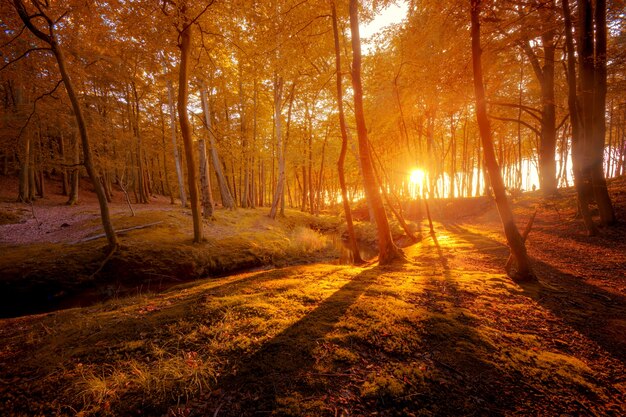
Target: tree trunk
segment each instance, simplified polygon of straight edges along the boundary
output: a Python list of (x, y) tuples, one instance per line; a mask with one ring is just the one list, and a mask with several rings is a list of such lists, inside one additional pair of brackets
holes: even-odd
[(606, 103), (607, 81), (607, 33), (606, 10), (606, 0), (596, 0), (595, 9), (595, 27), (596, 43), (594, 77), (593, 116), (592, 134), (590, 143), (592, 158), (590, 168), (595, 200), (598, 206), (601, 222), (603, 226), (613, 225), (616, 221), (615, 212), (608, 191), (603, 167), (606, 129)]
[(23, 139), (23, 147), (22, 154), (20, 160), (19, 181), (18, 200), (21, 202), (28, 203), (30, 202), (29, 171), (31, 148), (31, 132), (24, 132)]
[[(206, 150), (206, 142), (204, 138), (201, 138), (198, 143), (199, 153), (200, 158), (199, 162), (200, 166), (200, 179), (202, 194), (203, 215), (205, 219), (209, 219), (213, 218), (214, 202), (211, 187), (209, 167)], [(206, 106), (206, 95), (205, 97), (204, 85), (201, 88), (201, 98), (203, 106), (203, 110), (205, 118), (205, 123), (208, 119), (210, 124), (208, 112)], [(207, 134), (211, 134), (207, 127)]]
[(364, 187), (369, 190), (368, 196), (371, 202), (377, 227), (379, 258), (379, 264), (388, 264), (401, 255), (400, 251), (393, 242), (381, 195), (376, 182), (372, 161), (367, 130), (365, 123), (363, 104), (363, 92), (361, 78), (361, 49), (358, 13), (358, 0), (350, 0), (349, 4), (351, 37), (353, 53), (352, 80), (354, 95), (355, 115), (357, 127), (360, 160), (362, 164)]
[(181, 12), (183, 16), (183, 30), (179, 32), (180, 38), (179, 48), (181, 52), (180, 59), (179, 75), (178, 108), (179, 120), (184, 147), (187, 170), (194, 235), (193, 240), (194, 243), (200, 243), (203, 238), (203, 228), (200, 209), (200, 202), (198, 194), (197, 173), (196, 162), (194, 157), (191, 128), (188, 117), (188, 68), (191, 43), (192, 26), (184, 15), (187, 8), (183, 7)]
[(507, 199), (504, 185), (495, 155), (493, 142), (487, 112), (482, 70), (480, 36), (480, 0), (471, 0), (471, 27), (472, 59), (474, 79), (474, 87), (476, 99), (476, 114), (484, 151), (485, 160), (503, 227), (511, 252), (517, 262), (519, 278), (528, 278), (532, 276), (532, 271), (524, 243), (514, 221), (513, 215)]
[(173, 88), (172, 83), (169, 79), (167, 82), (168, 96), (168, 102), (170, 117), (171, 135), (173, 147), (173, 152), (180, 196), (182, 208), (187, 206), (187, 198), (184, 184), (184, 180), (179, 152), (176, 138), (177, 136), (176, 121), (173, 97)]
[(572, 126), (572, 160), (574, 176), (574, 184), (577, 192), (579, 211), (583, 219), (586, 228), (589, 235), (593, 235), (597, 234), (597, 229), (592, 219), (589, 207), (589, 193), (587, 192), (590, 179), (585, 168), (586, 157), (584, 131), (583, 131), (582, 108), (579, 107), (579, 102), (577, 97), (575, 53), (573, 40), (571, 16), (569, 4), (569, 0), (562, 0), (562, 4), (564, 20), (567, 53), (568, 87), (568, 105), (570, 113), (570, 119)]
[(227, 181), (223, 173), (222, 164), (220, 160), (215, 142), (214, 132), (212, 128), (212, 121), (208, 98), (206, 94), (207, 89), (205, 85), (202, 85), (201, 92), (201, 98), (205, 122), (205, 126), (208, 132), (210, 149), (213, 165), (217, 180), (223, 207), (233, 210), (235, 207), (234, 200), (230, 192)]
[(281, 201), (284, 197), (285, 167), (285, 155), (283, 149), (282, 126), (281, 114), (283, 81), (282, 76), (275, 74), (274, 87), (274, 122), (276, 137), (278, 164), (278, 176), (276, 188), (274, 194), (269, 217), (273, 219), (275, 218)]

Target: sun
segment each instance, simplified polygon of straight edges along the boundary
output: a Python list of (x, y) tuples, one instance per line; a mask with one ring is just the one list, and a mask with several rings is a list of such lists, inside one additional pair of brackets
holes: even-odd
[(425, 174), (423, 170), (418, 168), (419, 169), (413, 169), (410, 173), (409, 180), (411, 184), (416, 185), (420, 185), (424, 182)]

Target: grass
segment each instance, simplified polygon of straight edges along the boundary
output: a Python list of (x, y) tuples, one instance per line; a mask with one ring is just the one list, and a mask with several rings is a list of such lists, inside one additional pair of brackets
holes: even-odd
[[(430, 415), (473, 414), (575, 413), (617, 415), (623, 410), (626, 387), (608, 381), (623, 372), (623, 364), (601, 350), (573, 349), (588, 343), (584, 334), (567, 327), (558, 316), (523, 295), (519, 287), (497, 272), (467, 271), (454, 253), (468, 243), (458, 235), (450, 234), (439, 247), (430, 238), (406, 250), (408, 262), (385, 267), (369, 266), (362, 268), (329, 264), (299, 265), (183, 284), (160, 294), (114, 300), (95, 306), (0, 322), (0, 346), (4, 386), (0, 390), (0, 414), (13, 415), (204, 415), (250, 415), (267, 409), (277, 415), (364, 415), (375, 411), (382, 415)], [(320, 236), (295, 229), (289, 239), (322, 244)], [(555, 331), (564, 342), (554, 345)]]
[[(117, 228), (162, 221), (157, 227), (134, 231), (123, 238), (124, 248), (103, 273), (132, 281), (135, 275), (181, 274), (187, 279), (212, 270), (217, 275), (229, 265), (248, 259), (281, 267), (182, 283), (157, 294), (143, 293), (95, 305), (0, 321), (0, 415), (161, 416), (241, 416), (262, 414), (299, 416), (352, 415), (595, 415), (618, 416), (626, 414), (626, 374), (623, 333), (626, 301), (619, 291), (611, 292), (574, 275), (586, 268), (588, 259), (579, 259), (570, 272), (537, 263), (538, 283), (517, 285), (500, 271), (507, 251), (497, 230), (485, 220), (482, 224), (436, 224), (436, 240), (429, 237), (405, 249), (406, 261), (382, 267), (371, 264), (361, 267), (324, 263), (294, 265), (294, 261), (320, 261), (333, 251), (325, 232), (341, 231), (332, 217), (312, 217), (295, 211), (275, 221), (252, 211), (219, 212), (216, 222), (205, 223), (207, 241), (197, 246), (189, 243), (189, 216), (184, 213), (142, 213), (136, 218), (116, 217)], [(27, 254), (35, 259), (27, 266), (38, 271), (58, 259), (78, 271), (90, 271), (104, 255), (100, 241), (70, 246), (45, 246)], [(566, 247), (579, 238), (560, 235), (558, 244)], [(523, 215), (534, 208), (531, 200), (522, 200)], [(25, 258), (17, 251), (6, 256), (12, 262)], [(534, 230), (530, 237), (537, 240), (543, 232)], [(360, 237), (373, 236), (366, 226)], [(572, 208), (560, 201), (563, 211)], [(538, 227), (547, 219), (539, 216)]]

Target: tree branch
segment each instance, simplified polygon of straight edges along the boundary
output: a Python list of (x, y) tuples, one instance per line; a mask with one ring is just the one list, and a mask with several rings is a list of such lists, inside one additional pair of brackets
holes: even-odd
[(26, 27), (37, 37), (52, 46), (53, 42), (53, 38), (49, 35), (44, 33), (35, 26), (32, 22), (32, 18), (40, 16), (49, 21), (49, 19), (44, 15), (39, 6), (37, 2), (33, 2), (40, 11), (39, 15), (29, 16), (23, 3), (21, 0), (13, 0), (15, 8)]
[(507, 118), (499, 117), (491, 115), (488, 116), (491, 118), (497, 120), (504, 121), (508, 121), (518, 123), (523, 125), (535, 132), (538, 135), (540, 135), (540, 131), (536, 128), (528, 123), (522, 120)]
[(38, 48), (31, 48), (27, 50), (18, 57), (13, 60), (10, 61), (1, 67), (0, 66), (0, 71), (4, 70), (4, 69), (13, 64), (19, 61), (24, 58), (31, 52), (44, 50), (49, 51), (51, 51), (51, 48), (47, 48), (42, 47)]
[(36, 112), (36, 108), (37, 102), (47, 96), (52, 96), (57, 89), (63, 81), (59, 80), (55, 86), (50, 92), (42, 94), (41, 96), (37, 97), (33, 103), (33, 108), (26, 121), (26, 122), (21, 128), (19, 132), (18, 137), (19, 138), (22, 136), (23, 132), (30, 122), (33, 116)]
[(527, 106), (515, 103), (508, 103), (492, 101), (488, 101), (488, 105), (493, 105), (507, 107), (520, 108), (539, 122), (543, 121), (541, 116), (542, 112), (540, 110)]

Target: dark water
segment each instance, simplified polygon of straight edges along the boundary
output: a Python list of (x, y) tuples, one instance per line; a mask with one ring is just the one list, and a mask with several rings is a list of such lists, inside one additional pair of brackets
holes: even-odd
[[(152, 293), (160, 293), (184, 282), (189, 282), (194, 280), (158, 279), (151, 279), (147, 278), (141, 285), (124, 285), (115, 281), (106, 283), (102, 282), (99, 285), (95, 283), (88, 287), (62, 290), (33, 289), (26, 293), (16, 294), (8, 299), (3, 299), (0, 305), (0, 318), (8, 318), (54, 311), (78, 307), (85, 307), (102, 302), (113, 299)], [(326, 234), (339, 254), (337, 263), (343, 265), (352, 264), (353, 254), (345, 239), (338, 233)], [(272, 265), (242, 265), (241, 268), (212, 276), (207, 278), (214, 278), (227, 276), (259, 270), (272, 269)], [(362, 259), (367, 260), (374, 258), (378, 254), (376, 248), (358, 241), (359, 251)]]
[[(338, 251), (340, 256), (339, 255), (338, 263), (342, 265), (347, 265), (352, 264), (354, 256), (352, 251), (348, 244), (348, 240), (339, 234), (332, 234), (327, 236), (331, 239), (334, 246)], [(363, 242), (357, 241), (358, 250), (360, 255), (363, 260), (370, 260), (378, 255), (377, 249)]]

